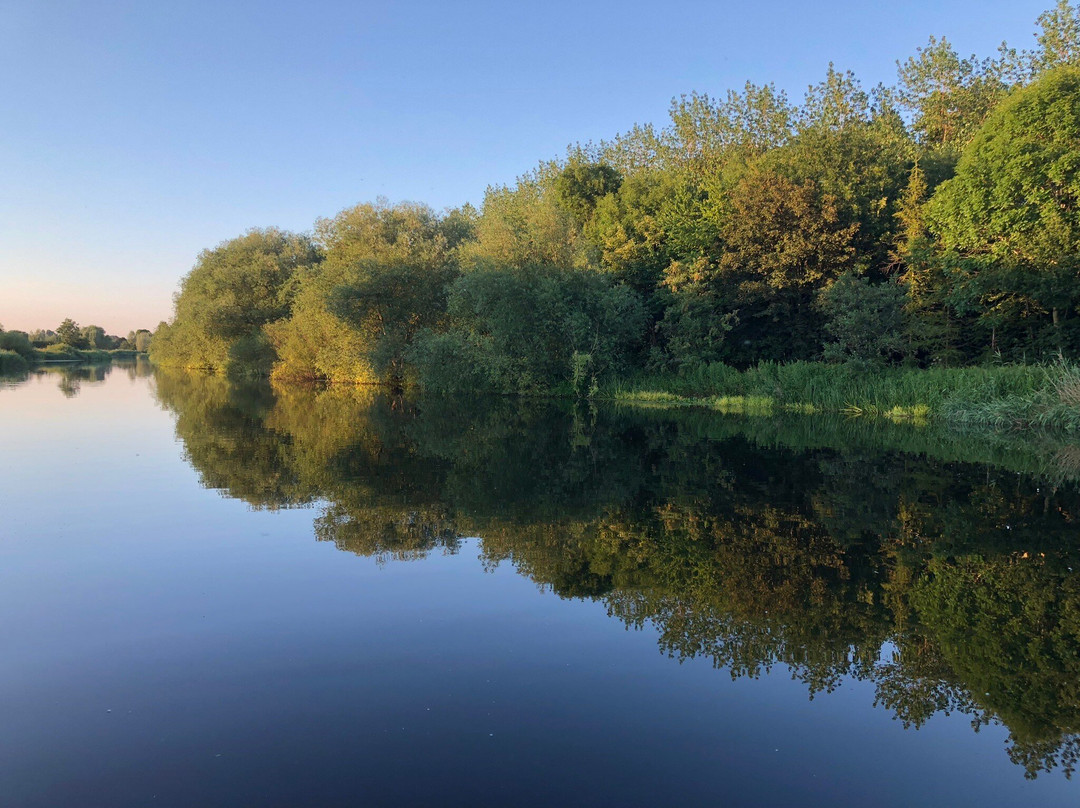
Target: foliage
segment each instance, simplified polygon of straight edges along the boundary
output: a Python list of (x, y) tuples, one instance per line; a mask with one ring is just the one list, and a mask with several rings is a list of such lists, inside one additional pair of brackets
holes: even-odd
[(274, 373), (281, 378), (326, 378), (339, 381), (368, 382), (389, 381), (398, 385), (405, 380), (404, 354), (418, 330), (438, 325), (444, 315), (446, 288), (457, 274), (457, 250), (472, 237), (474, 215), (470, 210), (452, 211), (441, 217), (426, 206), (407, 204), (391, 205), (382, 199), (375, 204), (358, 205), (316, 225), (319, 240), (327, 259), (307, 278), (298, 295), (290, 317), (267, 330), (280, 359)]
[(583, 267), (589, 264), (588, 246), (574, 214), (560, 203), (561, 193), (555, 189), (556, 174), (552, 165), (544, 165), (534, 172), (519, 179), (514, 187), (501, 186), (489, 187), (485, 194), (483, 211), (476, 224), (474, 242), (463, 245), (462, 260), (467, 266), (522, 268), (534, 265), (551, 265), (563, 267)]
[[(258, 508), (318, 507), (314, 538), (385, 562), (459, 550), (463, 536), (476, 536), (484, 564), (508, 564), (548, 592), (595, 602), (627, 627), (652, 629), (661, 653), (678, 660), (700, 657), (731, 678), (756, 677), (775, 668), (803, 683), (811, 699), (860, 680), (875, 691), (875, 707), (916, 728), (938, 714), (959, 713), (977, 727), (998, 723), (1008, 734), (1005, 753), (1029, 776), (1075, 766), (1080, 728), (1077, 645), (1080, 641), (1080, 584), (1075, 521), (1080, 505), (1075, 483), (1052, 485), (1031, 467), (1034, 455), (979, 438), (849, 419), (721, 418), (700, 410), (655, 412), (599, 407), (583, 429), (578, 406), (481, 397), (466, 406), (426, 394), (420, 401), (352, 387), (272, 386), (263, 382), (158, 370), (156, 395), (176, 417), (176, 432), (203, 483)], [(1021, 389), (1034, 382), (1034, 368), (924, 370), (960, 391)], [(699, 372), (698, 383), (746, 383), (748, 387), (812, 385), (816, 366), (763, 367), (751, 375), (718, 366)], [(872, 375), (914, 395), (919, 374), (874, 371)], [(849, 372), (851, 385), (867, 374)]]
[(590, 355), (590, 372), (598, 378), (625, 368), (634, 345), (640, 338), (644, 320), (639, 299), (630, 288), (614, 284), (603, 275), (585, 271), (552, 267), (531, 267), (518, 270), (474, 270), (463, 275), (449, 288), (449, 328), (446, 336), (427, 331), (412, 354), (421, 382), (436, 389), (460, 389), (463, 381), (479, 382), (479, 389), (503, 392), (538, 392), (572, 382), (574, 354)]
[[(150, 350), (157, 362), (287, 378), (528, 393), (581, 390), (612, 373), (679, 373), (690, 378), (719, 362), (745, 369), (815, 360), (942, 367), (1080, 357), (1080, 8), (1063, 1), (1039, 18), (1036, 48), (1021, 51), (1004, 45), (993, 57), (961, 56), (946, 38), (934, 38), (898, 66), (896, 86), (865, 89), (853, 73), (831, 66), (797, 103), (771, 84), (751, 84), (716, 95), (695, 92), (672, 99), (666, 125), (639, 125), (607, 142), (571, 146), (561, 158), (543, 161), (511, 183), (488, 186), (482, 206), (436, 212), (422, 204), (375, 201), (316, 222), (313, 237), (259, 229), (203, 253), (181, 287), (173, 320), (156, 330)], [(68, 345), (121, 348), (98, 328), (63, 328)], [(149, 338), (133, 333), (121, 347), (144, 349)], [(32, 340), (39, 348), (52, 338), (43, 333)]]
[(969, 142), (994, 108), (1008, 94), (1007, 65), (1000, 60), (960, 57), (947, 39), (931, 36), (927, 47), (917, 49), (916, 55), (898, 65), (898, 99), (914, 116), (912, 128), (922, 144), (932, 149), (943, 149), (955, 159), (957, 151)]
[(269, 228), (264, 230), (255, 229), (201, 253), (195, 266), (183, 280), (175, 302), (175, 318), (155, 332), (150, 349), (153, 360), (161, 364), (247, 372), (252, 370), (269, 372), (272, 355), (262, 352), (247, 355), (260, 357), (257, 365), (237, 367), (232, 351), (234, 344), (242, 340), (257, 340), (264, 327), (288, 316), (300, 279), (320, 262), (321, 257), (318, 250), (308, 237)]
[(944, 248), (967, 259), (957, 275), (952, 293), (959, 304), (966, 304), (993, 323), (1048, 317), (1060, 347), (1066, 347), (1061, 323), (1080, 302), (1077, 256), (1080, 252), (1080, 68), (1062, 67), (1049, 72), (1032, 85), (1014, 94), (993, 114), (962, 155), (955, 177), (941, 185), (926, 209), (930, 227)]
[(821, 299), (823, 312), (826, 318), (825, 329), (832, 339), (824, 345), (824, 359), (834, 361), (851, 361), (866, 364), (881, 364), (903, 354), (905, 347), (903, 313), (905, 298), (904, 290), (895, 283), (870, 284), (868, 278), (845, 274), (823, 292)]
[(554, 190), (562, 207), (568, 210), (581, 222), (589, 222), (599, 200), (618, 191), (622, 179), (618, 171), (609, 165), (602, 163), (587, 162), (580, 157), (570, 158), (555, 179), (553, 185)]
[(31, 361), (34, 357), (35, 351), (27, 333), (20, 331), (5, 331), (0, 328), (0, 350), (12, 352), (18, 355), (25, 361)]
[(80, 329), (77, 323), (67, 317), (57, 328), (56, 332), (59, 342), (71, 347), (81, 347), (83, 339)]
[(15, 374), (23, 372), (28, 368), (29, 364), (26, 358), (18, 352), (4, 348), (0, 348), (0, 373), (5, 374)]
[(80, 336), (82, 345), (94, 349), (104, 349), (112, 347), (112, 341), (106, 335), (104, 329), (95, 325), (88, 325), (80, 329)]

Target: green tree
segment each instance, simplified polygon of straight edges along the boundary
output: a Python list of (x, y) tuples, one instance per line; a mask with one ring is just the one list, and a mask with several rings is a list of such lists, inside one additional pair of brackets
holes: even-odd
[(871, 284), (867, 278), (846, 274), (822, 292), (821, 303), (826, 319), (824, 327), (830, 338), (824, 345), (824, 359), (834, 361), (846, 361), (869, 365), (885, 363), (899, 357), (905, 349), (903, 311), (905, 296), (903, 288), (895, 283)]
[(274, 371), (278, 377), (320, 378), (369, 383), (384, 381), (399, 384), (406, 380), (405, 352), (413, 336), (422, 328), (438, 326), (445, 311), (446, 287), (458, 273), (457, 249), (469, 241), (475, 217), (471, 209), (452, 211), (442, 217), (426, 206), (409, 203), (393, 205), (382, 199), (373, 204), (362, 204), (316, 223), (316, 234), (327, 259), (305, 278), (290, 317), (267, 329), (280, 360)]
[(985, 317), (1023, 310), (1029, 317), (1040, 312), (1053, 323), (1056, 348), (1064, 345), (1063, 321), (1080, 301), (1080, 288), (1077, 283), (1080, 255), (1080, 68), (1060, 67), (1050, 72), (1000, 105), (963, 153), (954, 178), (942, 184), (927, 205), (927, 222), (943, 249), (967, 259), (963, 275), (959, 275), (953, 297), (971, 300)]
[(669, 109), (670, 124), (661, 135), (659, 142), (659, 155), (665, 168), (685, 173), (695, 181), (704, 181), (719, 174), (724, 174), (750, 159), (782, 144), (791, 136), (795, 113), (784, 93), (771, 84), (760, 86), (747, 81), (742, 91), (729, 91), (723, 99), (715, 99), (706, 94), (695, 93), (674, 98)]
[(554, 179), (553, 187), (558, 199), (562, 206), (568, 210), (584, 225), (592, 219), (597, 203), (606, 196), (617, 192), (622, 180), (621, 175), (612, 166), (599, 162), (590, 162), (579, 156), (573, 156)]
[(879, 90), (872, 94), (866, 93), (852, 73), (836, 71), (831, 65), (824, 80), (809, 89), (799, 116), (798, 135), (787, 144), (768, 153), (762, 160), (762, 164), (799, 184), (812, 183), (833, 198), (840, 224), (853, 228), (851, 245), (861, 271), (880, 273), (889, 262), (889, 248), (896, 234), (896, 206), (905, 185), (913, 156), (912, 143), (889, 94)]
[(184, 278), (175, 300), (174, 320), (155, 334), (151, 347), (155, 362), (193, 367), (206, 367), (237, 372), (268, 372), (274, 355), (263, 329), (289, 315), (294, 297), (303, 277), (319, 263), (321, 255), (309, 237), (270, 228), (256, 229), (201, 253), (195, 266)]
[(614, 284), (610, 278), (596, 272), (555, 267), (529, 267), (522, 269), (482, 269), (464, 273), (449, 289), (450, 328), (445, 336), (425, 331), (411, 355), (419, 370), (421, 382), (433, 389), (457, 389), (470, 385), (500, 392), (544, 392), (573, 381), (575, 366), (586, 366), (589, 374), (599, 378), (613, 371), (624, 370), (640, 338), (644, 321), (639, 298), (629, 287)]
[(476, 224), (475, 241), (464, 245), (461, 258), (466, 266), (523, 267), (534, 265), (550, 265), (564, 267), (584, 267), (591, 263), (589, 245), (572, 211), (563, 205), (556, 183), (558, 166), (550, 162), (519, 178), (514, 186), (492, 186), (486, 190), (482, 213)]
[(89, 348), (101, 350), (110, 347), (111, 343), (102, 327), (94, 325), (89, 325), (81, 328), (80, 333), (81, 339)]
[(749, 364), (761, 359), (812, 358), (820, 352), (822, 320), (815, 303), (818, 292), (853, 266), (855, 255), (851, 242), (858, 225), (842, 223), (836, 198), (822, 192), (813, 181), (796, 182), (773, 170), (760, 166), (747, 173), (725, 201), (727, 208), (719, 232), (717, 253), (674, 262), (665, 270), (664, 281), (673, 298), (661, 327), (672, 347), (670, 358), (677, 365), (694, 365), (722, 358), (735, 364)]
[(79, 347), (83, 344), (83, 340), (80, 328), (76, 322), (69, 318), (65, 318), (57, 328), (56, 333), (60, 342), (71, 347)]
[(992, 110), (1006, 95), (1010, 88), (1006, 75), (1006, 66), (1001, 60), (979, 59), (974, 55), (964, 58), (960, 57), (947, 39), (931, 37), (927, 46), (918, 49), (915, 56), (898, 63), (898, 99), (913, 116), (912, 127), (921, 144), (930, 149), (946, 149), (953, 160), (976, 133)]
[(27, 333), (20, 331), (4, 331), (0, 326), (0, 350), (10, 351), (19, 354), (24, 360), (31, 361), (34, 357), (34, 349)]
[(1032, 57), (1034, 71), (1043, 72), (1064, 65), (1080, 66), (1080, 5), (1074, 6), (1066, 0), (1059, 0), (1054, 8), (1041, 14), (1037, 22), (1041, 30), (1037, 35), (1038, 47)]

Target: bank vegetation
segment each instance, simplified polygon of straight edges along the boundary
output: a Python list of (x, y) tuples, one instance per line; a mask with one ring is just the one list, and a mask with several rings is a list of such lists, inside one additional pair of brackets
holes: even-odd
[(423, 387), (435, 391), (618, 397), (641, 404), (695, 403), (751, 411), (788, 408), (1015, 426), (1078, 427), (1080, 328), (1080, 10), (1063, 1), (1040, 17), (1033, 49), (1001, 48), (993, 57), (961, 56), (945, 38), (934, 38), (898, 66), (896, 84), (865, 89), (853, 74), (831, 65), (798, 103), (771, 84), (749, 84), (718, 97), (696, 93), (673, 100), (666, 126), (641, 125), (602, 143), (579, 144), (507, 185), (489, 186), (482, 205), (437, 211), (418, 203), (367, 202), (316, 222), (310, 234), (258, 228), (203, 252), (180, 286), (173, 319), (157, 327), (150, 350), (156, 363), (286, 379)]

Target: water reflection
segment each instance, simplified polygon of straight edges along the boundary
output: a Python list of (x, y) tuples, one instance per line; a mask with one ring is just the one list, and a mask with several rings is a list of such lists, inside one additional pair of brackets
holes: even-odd
[(58, 388), (66, 398), (75, 398), (80, 392), (84, 384), (101, 384), (113, 373), (125, 374), (131, 380), (148, 377), (153, 373), (152, 366), (145, 356), (137, 356), (131, 359), (118, 359), (107, 363), (89, 364), (60, 362), (37, 365), (23, 371), (0, 374), (0, 390), (4, 386), (14, 387), (33, 377), (52, 379), (56, 381)]
[(232, 383), (218, 377), (157, 372), (157, 397), (176, 414), (176, 429), (203, 484), (260, 509), (317, 505), (316, 537), (347, 551), (384, 560), (421, 558), (430, 552), (455, 552), (463, 536), (479, 536), (485, 564), (507, 563), (558, 596), (595, 599), (629, 627), (656, 626), (662, 651), (674, 658), (706, 657), (733, 677), (755, 677), (777, 665), (786, 665), (814, 697), (854, 678), (874, 683), (877, 705), (913, 728), (940, 712), (970, 715), (974, 731), (993, 721), (1009, 729), (1008, 756), (1031, 776), (1058, 768), (1072, 772), (1080, 752), (1080, 552), (1075, 523), (1080, 506), (1069, 447), (1019, 446), (907, 429), (819, 419), (741, 421), (698, 413), (652, 413), (531, 404), (508, 400), (406, 400), (359, 388), (303, 389)]

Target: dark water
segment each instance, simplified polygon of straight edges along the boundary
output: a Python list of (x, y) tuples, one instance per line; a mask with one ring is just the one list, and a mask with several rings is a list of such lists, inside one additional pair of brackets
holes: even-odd
[(783, 421), (487, 401), (409, 401), (352, 389), (286, 390), (135, 367), (39, 373), (0, 388), (0, 806), (262, 806), (1077, 805), (1080, 785), (1069, 779), (1080, 749), (1080, 499), (1075, 481), (1080, 454), (1067, 447), (994, 444), (915, 429), (808, 418)]

